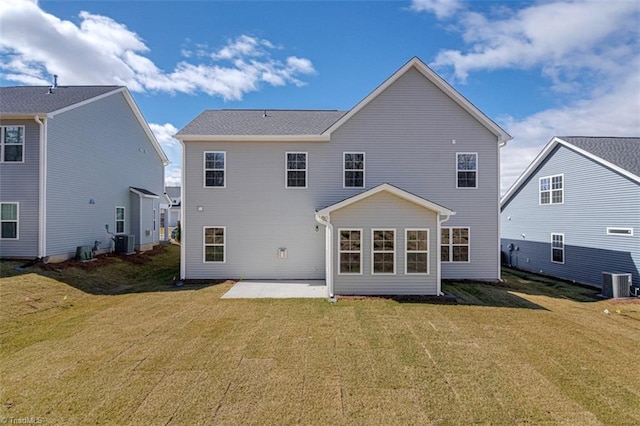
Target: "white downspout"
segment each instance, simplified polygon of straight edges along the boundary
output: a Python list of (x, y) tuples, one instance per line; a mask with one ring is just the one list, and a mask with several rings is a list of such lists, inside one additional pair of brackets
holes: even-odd
[[(500, 245), (501, 243), (501, 208), (500, 203), (501, 195), (498, 196), (497, 217), (498, 220), (497, 225), (498, 236), (497, 247), (498, 254), (497, 271), (497, 275), (498, 281), (502, 281), (501, 274), (501, 260), (502, 262)], [(505, 147), (510, 139), (502, 140), (504, 139), (499, 139), (498, 148), (497, 158), (498, 172), (498, 179), (497, 186), (499, 195), (500, 194), (501, 186), (501, 157), (500, 148)]]
[(334, 299), (333, 273), (333, 226), (330, 222), (330, 217), (328, 216), (324, 217), (317, 214), (315, 215), (316, 221), (325, 226), (325, 277), (327, 288), (327, 294), (329, 299)]
[(437, 247), (436, 251), (437, 261), (437, 296), (442, 296), (445, 294), (441, 290), (441, 246), (441, 232), (442, 224), (448, 221), (455, 212), (450, 213), (452, 214), (447, 214), (445, 219), (440, 220), (441, 215), (439, 213), (438, 216), (437, 241)]
[(47, 217), (46, 213), (47, 177), (47, 120), (45, 117), (43, 121), (40, 117), (36, 116), (34, 118), (39, 125), (40, 130), (39, 169), (39, 213), (38, 252), (38, 258), (44, 259), (46, 256), (46, 249), (47, 245), (46, 234), (47, 229), (46, 222)]
[(180, 256), (181, 260), (180, 265), (180, 279), (182, 280), (186, 279), (186, 241), (187, 239), (185, 230), (186, 220), (186, 211), (185, 207), (186, 203), (186, 150), (186, 145), (183, 139), (177, 139), (180, 141), (182, 150), (181, 169), (181, 204), (180, 209), (181, 213), (180, 222)]

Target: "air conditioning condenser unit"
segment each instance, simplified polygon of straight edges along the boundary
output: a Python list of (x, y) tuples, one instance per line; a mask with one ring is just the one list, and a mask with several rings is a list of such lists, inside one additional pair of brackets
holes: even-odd
[(628, 297), (630, 296), (631, 278), (631, 273), (617, 273), (603, 272), (603, 282), (602, 295), (607, 298), (617, 298)]

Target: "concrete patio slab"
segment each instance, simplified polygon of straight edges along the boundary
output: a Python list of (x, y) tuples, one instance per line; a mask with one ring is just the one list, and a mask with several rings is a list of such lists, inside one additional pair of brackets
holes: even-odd
[(327, 291), (326, 282), (322, 280), (244, 280), (236, 283), (228, 292), (220, 297), (224, 299), (255, 298), (328, 298)]

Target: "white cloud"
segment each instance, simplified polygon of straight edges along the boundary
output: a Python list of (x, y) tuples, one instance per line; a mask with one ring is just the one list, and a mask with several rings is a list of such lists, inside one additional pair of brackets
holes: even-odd
[(458, 0), (413, 0), (411, 7), (411, 10), (418, 12), (430, 12), (435, 14), (440, 19), (448, 17), (454, 14), (457, 10), (461, 8), (461, 2)]
[[(640, 136), (640, 51), (637, 41), (640, 36), (640, 3), (630, 0), (610, 1), (546, 1), (527, 5), (518, 10), (502, 7), (491, 10), (485, 14), (471, 11), (460, 3), (449, 13), (438, 12), (435, 8), (418, 8), (424, 1), (414, 0), (414, 10), (435, 13), (439, 19), (450, 19), (451, 27), (460, 32), (463, 40), (469, 47), (465, 50), (446, 50), (439, 52), (431, 66), (440, 70), (451, 68), (455, 79), (464, 83), (474, 71), (503, 69), (538, 70), (542, 76), (541, 89), (555, 93), (555, 106), (518, 119), (507, 114), (498, 121), (514, 138), (502, 151), (502, 192), (506, 190), (553, 136)], [(513, 93), (517, 97), (517, 86)]]
[[(195, 51), (185, 48), (178, 53), (185, 59), (175, 65), (173, 71), (163, 71), (149, 57), (150, 49), (139, 35), (111, 18), (84, 11), (79, 14), (80, 24), (60, 19), (42, 10), (36, 2), (27, 0), (3, 0), (0, 4), (0, 26), (2, 30), (0, 41), (0, 52), (3, 56), (0, 66), (0, 74), (4, 79), (26, 84), (50, 84), (50, 75), (59, 74), (59, 84), (111, 84), (126, 85), (133, 92), (155, 91), (173, 93), (203, 93), (229, 100), (240, 100), (247, 93), (258, 90), (264, 84), (282, 86), (287, 84), (302, 85), (301, 76), (315, 74), (312, 62), (305, 58), (287, 57), (281, 60), (272, 56), (283, 49), (269, 41), (246, 35), (240, 35), (219, 49), (212, 50), (205, 44), (194, 43)], [(195, 64), (191, 60), (202, 61)]]
[(149, 126), (171, 162), (165, 169), (165, 186), (180, 186), (181, 176), (181, 167), (182, 147), (178, 140), (171, 137), (179, 131), (172, 123), (159, 124), (153, 123), (149, 123)]

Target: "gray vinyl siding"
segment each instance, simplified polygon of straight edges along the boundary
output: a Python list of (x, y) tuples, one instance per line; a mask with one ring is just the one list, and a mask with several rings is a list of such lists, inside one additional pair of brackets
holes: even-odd
[[(638, 271), (640, 263), (640, 186), (629, 179), (563, 146), (558, 146), (504, 208), (501, 215), (502, 225), (502, 250), (506, 261), (519, 268), (591, 285), (601, 285), (602, 272), (632, 272), (634, 282), (640, 282)], [(564, 203), (556, 205), (539, 205), (539, 178), (557, 174), (564, 174)], [(564, 233), (565, 255), (565, 264), (551, 263), (550, 233)], [(633, 236), (606, 235), (607, 227), (633, 228)], [(509, 254), (507, 247), (510, 242), (519, 249)]]
[(19, 202), (19, 235), (17, 240), (4, 239), (0, 241), (0, 258), (34, 258), (38, 256), (39, 203), (39, 194), (40, 126), (33, 120), (0, 120), (0, 125), (25, 125), (25, 144), (23, 149), (24, 163), (0, 162), (0, 202)]
[[(498, 155), (497, 138), (417, 71), (411, 69), (333, 133), (330, 142), (186, 142), (183, 172), (185, 185), (182, 203), (185, 207), (183, 242), (185, 246), (185, 278), (324, 278), (324, 230), (321, 225), (316, 233), (315, 211), (383, 183), (388, 183), (458, 212), (444, 226), (468, 226), (472, 231), (471, 262), (462, 264), (452, 263), (442, 265), (442, 278), (497, 279), (499, 275), (498, 206)], [(227, 261), (223, 264), (203, 263), (203, 226), (227, 226)], [(289, 151), (308, 152), (308, 189), (285, 189), (284, 155)], [(203, 188), (203, 155), (204, 151), (226, 151), (226, 188)], [(478, 189), (456, 189), (456, 152), (478, 152)], [(366, 152), (365, 188), (343, 188), (343, 152)], [(288, 248), (287, 260), (277, 259), (277, 248)], [(203, 206), (203, 212), (197, 212), (197, 206)]]
[[(131, 233), (134, 210), (130, 202), (130, 186), (143, 188), (162, 196), (164, 190), (164, 168), (162, 161), (121, 93), (113, 95), (57, 115), (49, 121), (47, 194), (47, 252), (48, 256), (73, 255), (78, 245), (93, 245), (94, 241), (101, 241), (100, 249), (108, 248), (112, 243), (105, 229), (108, 223), (111, 232), (115, 232), (115, 206), (124, 206), (126, 216), (125, 233)], [(157, 228), (152, 239), (159, 241)], [(140, 242), (140, 235), (136, 235), (136, 243)]]
[[(335, 257), (334, 264), (334, 293), (339, 294), (437, 294), (437, 214), (388, 193), (380, 193), (331, 214), (331, 221), (334, 227), (334, 235), (333, 252)], [(413, 229), (420, 228), (429, 230), (429, 275), (405, 275), (405, 232), (407, 228)], [(395, 229), (395, 275), (372, 274), (372, 229)], [(362, 275), (351, 275), (339, 274), (339, 228), (354, 229), (362, 229), (361, 253), (362, 261)]]

